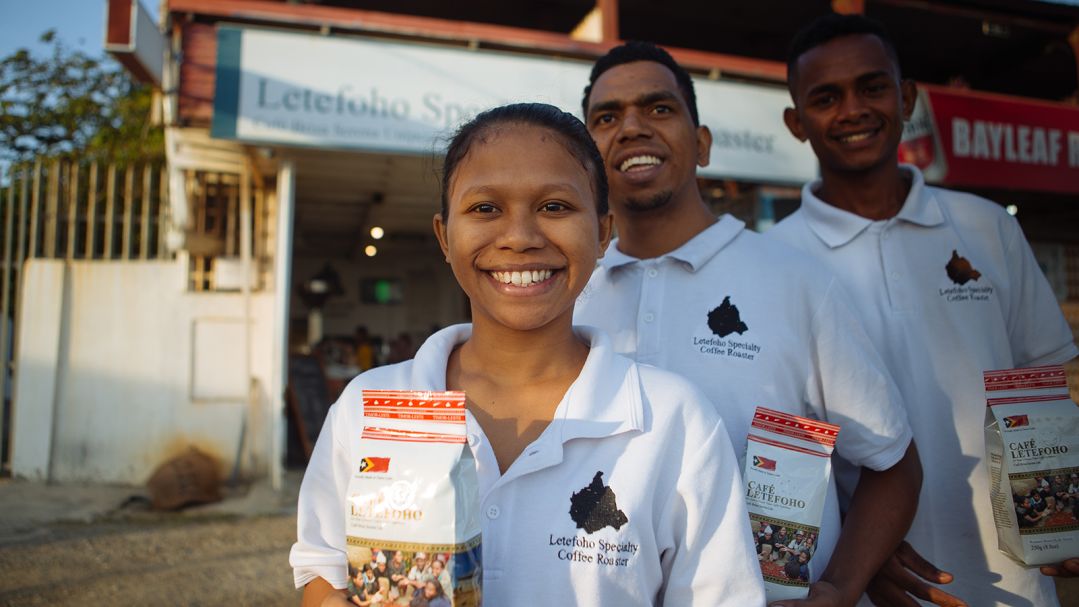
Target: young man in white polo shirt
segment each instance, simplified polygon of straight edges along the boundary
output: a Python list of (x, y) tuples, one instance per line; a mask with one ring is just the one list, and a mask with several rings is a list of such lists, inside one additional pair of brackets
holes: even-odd
[(630, 43), (614, 49), (596, 63), (582, 102), (586, 123), (602, 154), (610, 185), (610, 201), (620, 238), (611, 245), (578, 301), (574, 322), (599, 327), (611, 334), (617, 352), (686, 375), (723, 409), (734, 450), (743, 454), (754, 408), (761, 405), (842, 425), (837, 451), (867, 470), (841, 535), (834, 485), (829, 493), (817, 559), (828, 566), (809, 592), (816, 606), (853, 604), (873, 574), (903, 536), (913, 514), (921, 473), (899, 396), (880, 359), (851, 313), (833, 277), (796, 251), (743, 229), (745, 224), (727, 215), (718, 221), (702, 200), (696, 181), (696, 165), (707, 165), (711, 139), (707, 128), (699, 125), (691, 78), (665, 51), (647, 43)]
[[(983, 425), (985, 405), (982, 376), (984, 370), (1062, 363), (1079, 354), (1057, 303), (1016, 221), (997, 205), (974, 196), (927, 186), (917, 168), (898, 165), (897, 152), (905, 120), (910, 116), (916, 96), (914, 82), (902, 80), (895, 49), (879, 25), (863, 17), (830, 15), (809, 26), (793, 42), (788, 68), (788, 82), (795, 105), (783, 116), (794, 137), (810, 142), (820, 162), (822, 178), (803, 187), (801, 208), (770, 231), (768, 235), (804, 250), (836, 271), (856, 302), (855, 308), (899, 384), (925, 467), (925, 491), (907, 541), (871, 586), (870, 596), (877, 602), (904, 604), (905, 592), (944, 605), (960, 604), (955, 598), (914, 578), (907, 569), (939, 584), (953, 580), (947, 590), (970, 605), (1046, 606), (1058, 604), (1052, 581), (1035, 571), (1022, 568), (998, 552), (984, 461)], [(917, 554), (952, 574), (942, 574)]]

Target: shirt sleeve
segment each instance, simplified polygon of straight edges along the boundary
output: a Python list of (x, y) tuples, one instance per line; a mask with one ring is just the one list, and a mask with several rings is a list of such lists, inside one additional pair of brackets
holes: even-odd
[(745, 606), (765, 605), (763, 582), (750, 532), (749, 520), (742, 495), (743, 489), (734, 454), (724, 425), (719, 421), (708, 436), (684, 463), (676, 490), (667, 504), (663, 519), (673, 526), (677, 549), (662, 558), (667, 579), (662, 594), (662, 604), (670, 606), (686, 605)]
[(1025, 367), (1064, 363), (1079, 355), (1073, 336), (1053, 292), (1016, 220), (1009, 216), (1003, 219), (1007, 224), (1008, 240), (1005, 246), (1005, 253), (1012, 286), (1010, 290), (1007, 324), (1013, 360), (1016, 367)]
[(810, 367), (816, 371), (807, 381), (807, 398), (812, 408), (823, 420), (840, 426), (836, 447), (837, 453), (852, 464), (880, 471), (893, 467), (904, 455), (912, 437), (902, 397), (881, 356), (858, 320), (844, 290), (833, 277), (813, 321), (814, 343), (811, 353), (815, 359)]
[(297, 517), (297, 541), (291, 549), (289, 561), (294, 571), (294, 584), (299, 589), (319, 576), (336, 588), (343, 589), (348, 585), (347, 557), (345, 541), (345, 499), (350, 469), (348, 448), (338, 439), (345, 434), (339, 428), (343, 422), (339, 407), (336, 403), (330, 410), (314, 448), (300, 488)]

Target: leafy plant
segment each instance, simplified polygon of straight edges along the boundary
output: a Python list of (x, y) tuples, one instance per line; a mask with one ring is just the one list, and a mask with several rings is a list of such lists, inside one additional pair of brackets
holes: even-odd
[(0, 60), (0, 159), (17, 162), (37, 157), (61, 157), (80, 156), (124, 162), (161, 156), (163, 152), (163, 137), (160, 127), (151, 124), (152, 89), (136, 82), (118, 65), (109, 58), (98, 59), (68, 48), (57, 38), (54, 30), (48, 30), (39, 39), (51, 49), (47, 55), (40, 57), (23, 48)]

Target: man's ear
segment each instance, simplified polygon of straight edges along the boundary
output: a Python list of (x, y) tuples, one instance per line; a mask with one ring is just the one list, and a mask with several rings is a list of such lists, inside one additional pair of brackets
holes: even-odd
[(446, 225), (441, 213), (436, 213), (433, 217), (433, 230), (447, 263), (449, 263), (448, 248), (448, 239), (446, 231)]
[(800, 141), (805, 142), (807, 138), (802, 127), (798, 113), (796, 109), (788, 106), (783, 113), (783, 120), (788, 129), (794, 137)]
[(909, 120), (913, 113), (917, 99), (918, 94), (915, 82), (910, 79), (903, 79), (900, 83), (900, 89), (903, 105), (903, 120)]
[(712, 136), (707, 126), (702, 125), (697, 127), (697, 165), (701, 167), (709, 166), (710, 158), (710, 151), (712, 143)]
[(604, 215), (599, 217), (598, 235), (599, 257), (603, 257), (613, 237), (613, 214), (609, 212)]

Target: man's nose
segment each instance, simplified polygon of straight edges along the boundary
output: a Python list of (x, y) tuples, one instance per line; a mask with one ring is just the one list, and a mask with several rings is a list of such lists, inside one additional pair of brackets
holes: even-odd
[(840, 101), (840, 115), (842, 119), (849, 120), (854, 120), (862, 118), (868, 113), (868, 109), (862, 96), (854, 91), (849, 91), (842, 94)]
[(639, 137), (646, 137), (651, 135), (651, 128), (645, 116), (639, 111), (627, 111), (623, 117), (619, 135), (621, 139), (627, 139)]

